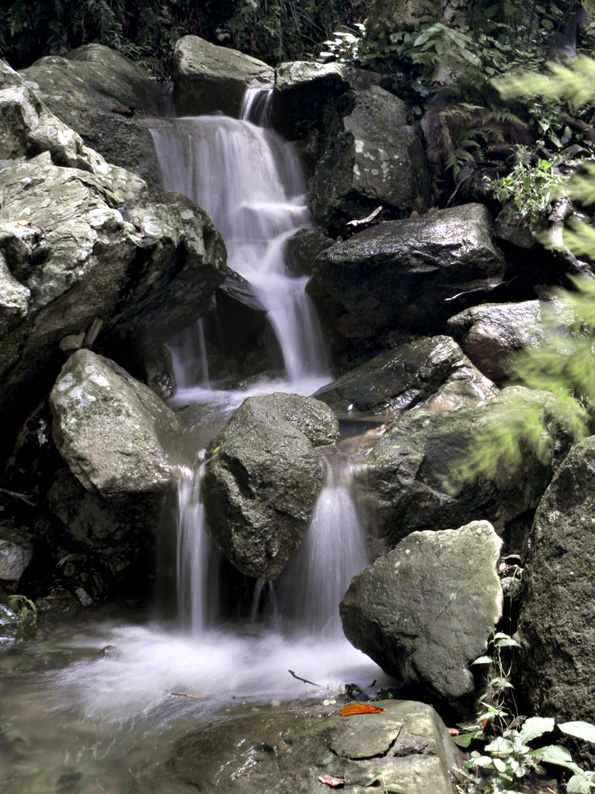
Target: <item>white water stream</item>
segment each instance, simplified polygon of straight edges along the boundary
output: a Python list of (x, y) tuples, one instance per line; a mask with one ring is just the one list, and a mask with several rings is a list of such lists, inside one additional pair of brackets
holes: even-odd
[[(345, 457), (336, 452), (325, 458), (326, 481), (301, 550), (277, 584), (256, 583), (252, 623), (216, 625), (214, 617), (220, 596), (216, 555), (205, 529), (201, 495), (202, 461), (181, 476), (178, 508), (176, 589), (179, 617), (174, 627), (146, 624), (94, 625), (66, 642), (68, 659), (79, 659), (50, 673), (32, 697), (14, 690), (14, 724), (46, 750), (43, 713), (53, 703), (52, 725), (59, 725), (58, 752), (48, 749), (44, 775), (52, 782), (37, 787), (37, 772), (25, 771), (16, 750), (10, 758), (8, 781), (12, 791), (42, 793), (62, 790), (55, 781), (84, 769), (89, 780), (75, 789), (82, 794), (121, 790), (140, 774), (131, 759), (162, 743), (163, 732), (182, 731), (192, 721), (246, 700), (252, 703), (308, 696), (333, 697), (342, 683), (353, 682), (365, 688), (384, 677), (378, 667), (343, 639), (337, 606), (353, 575), (367, 564), (365, 541), (352, 496), (350, 466)], [(183, 192), (207, 210), (226, 241), (230, 266), (246, 278), (266, 310), (283, 355), (285, 374), (277, 380), (262, 380), (241, 393), (217, 389), (210, 383), (203, 330), (200, 324), (172, 340), (179, 404), (193, 402), (216, 403), (230, 411), (248, 395), (282, 391), (310, 394), (331, 378), (316, 316), (305, 292), (305, 278), (288, 277), (283, 258), (284, 243), (299, 229), (311, 224), (304, 196), (305, 186), (299, 164), (291, 148), (276, 134), (249, 121), (215, 117), (156, 120), (153, 133), (167, 188)], [(268, 596), (275, 619), (265, 626), (258, 624), (259, 605)], [(247, 98), (262, 120), (266, 118), (266, 103), (257, 95)], [(290, 676), (289, 669), (321, 686), (311, 686)], [(113, 651), (98, 657), (103, 646), (113, 646)]]

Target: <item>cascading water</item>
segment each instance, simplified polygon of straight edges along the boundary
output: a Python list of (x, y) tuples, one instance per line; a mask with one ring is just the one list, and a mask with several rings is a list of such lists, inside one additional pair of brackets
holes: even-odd
[(325, 470), (325, 483), (315, 506), (308, 531), (300, 549), (281, 580), (280, 587), (281, 609), (297, 630), (310, 635), (330, 637), (343, 637), (338, 606), (355, 574), (362, 572), (368, 562), (365, 536), (353, 497), (353, 465), (344, 454), (336, 450), (330, 450), (324, 458)]
[[(305, 183), (299, 162), (290, 145), (272, 130), (243, 119), (239, 120), (220, 116), (203, 116), (163, 120), (151, 128), (165, 188), (185, 194), (207, 211), (225, 240), (229, 266), (246, 279), (265, 310), (283, 356), (286, 383), (269, 385), (267, 390), (288, 390), (304, 394), (311, 393), (329, 380), (328, 362), (315, 311), (305, 291), (307, 277), (292, 277), (287, 274), (283, 253), (286, 242), (300, 229), (312, 225), (305, 199)], [(205, 393), (198, 383), (188, 387), (189, 376), (181, 374), (178, 402), (214, 400), (213, 393)], [(265, 91), (250, 94), (244, 105), (244, 113), (254, 112), (262, 119), (266, 118)], [(183, 351), (188, 345), (186, 332), (169, 342), (176, 359), (176, 373), (187, 367)]]

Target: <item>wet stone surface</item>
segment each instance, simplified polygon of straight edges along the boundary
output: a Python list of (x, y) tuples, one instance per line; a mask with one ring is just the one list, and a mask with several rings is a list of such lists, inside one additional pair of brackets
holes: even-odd
[(382, 701), (374, 704), (385, 712), (340, 716), (340, 705), (303, 705), (298, 708), (281, 707), (253, 708), (250, 713), (237, 715), (225, 720), (219, 719), (183, 738), (176, 746), (171, 757), (166, 763), (152, 766), (140, 772), (140, 790), (168, 794), (200, 791), (257, 794), (288, 792), (295, 794), (321, 794), (330, 790), (320, 778), (344, 780), (340, 790), (360, 794), (374, 777), (381, 774), (384, 785), (399, 784), (405, 791), (420, 794), (450, 794), (453, 790), (449, 772), (459, 763), (456, 749), (443, 723), (430, 706), (412, 701)]

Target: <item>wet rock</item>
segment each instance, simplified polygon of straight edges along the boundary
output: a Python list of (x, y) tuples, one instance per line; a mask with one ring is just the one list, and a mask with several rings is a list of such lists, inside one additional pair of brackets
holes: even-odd
[(382, 713), (342, 717), (335, 710), (322, 706), (306, 706), (296, 710), (262, 710), (258, 713), (234, 716), (207, 725), (179, 741), (170, 760), (141, 773), (142, 786), (163, 793), (224, 790), (231, 793), (252, 794), (280, 790), (300, 794), (318, 794), (328, 787), (318, 780), (323, 774), (344, 778), (342, 790), (359, 794), (370, 780), (382, 772), (385, 787), (393, 783), (418, 794), (452, 794), (449, 774), (458, 764), (458, 753), (443, 723), (430, 706), (410, 701), (383, 701), (380, 705), (387, 710)]
[(339, 332), (345, 337), (367, 337), (391, 330), (412, 330), (416, 332), (439, 330), (448, 317), (461, 310), (462, 306), (480, 302), (489, 289), (501, 281), (504, 274), (504, 260), (490, 240), (491, 221), (488, 210), (482, 205), (470, 204), (403, 220), (384, 222), (322, 252), (316, 260), (314, 275), (307, 290), (323, 304), (329, 299), (341, 305), (344, 311), (334, 321)]
[(35, 383), (42, 389), (44, 379), (52, 379), (63, 358), (58, 345), (65, 336), (86, 332), (97, 317), (103, 322), (95, 348), (125, 363), (138, 359), (211, 308), (214, 290), (226, 275), (224, 244), (204, 212), (176, 193), (167, 196), (167, 205), (150, 201), (146, 184), (136, 176), (106, 163), (101, 156), (82, 144), (81, 138), (51, 114), (16, 74), (3, 67), (0, 71), (0, 110), (16, 120), (0, 136), (0, 158), (20, 158), (0, 168), (0, 188), (4, 200), (0, 212), (0, 278), (9, 286), (0, 301), (0, 322), (7, 331), (0, 340), (0, 375), (4, 379), (0, 409), (17, 408)]
[(380, 414), (397, 412), (419, 406), (453, 410), (464, 405), (481, 404), (497, 394), (497, 388), (475, 368), (452, 339), (443, 335), (411, 342), (381, 353), (318, 391), (315, 396), (327, 404), (336, 412), (358, 411)]
[(344, 631), (351, 643), (366, 653), (388, 673), (398, 678), (409, 688), (438, 704), (464, 714), (472, 709), (475, 684), (469, 665), (487, 650), (489, 638), (502, 613), (502, 594), (497, 569), (501, 541), (488, 521), (475, 521), (458, 529), (412, 533), (392, 550), (354, 578), (340, 606)]
[(172, 354), (170, 348), (164, 345), (151, 353), (143, 362), (144, 378), (147, 384), (162, 400), (166, 401), (171, 400), (175, 393), (176, 387)]
[[(562, 458), (568, 447), (568, 439), (549, 408), (552, 399), (548, 392), (536, 392), (518, 387), (510, 387), (484, 405), (473, 407), (464, 407), (454, 411), (436, 411), (420, 408), (404, 414), (390, 425), (385, 434), (370, 440), (371, 450), (360, 458), (363, 465), (355, 472), (365, 506), (374, 520), (378, 534), (391, 549), (413, 531), (443, 529), (462, 525), (470, 520), (487, 518), (500, 532), (509, 521), (536, 506), (550, 480), (554, 463)], [(546, 463), (540, 463), (532, 453), (524, 456), (520, 470), (514, 476), (500, 473), (492, 479), (479, 475), (467, 483), (450, 481), (450, 490), (445, 486), (454, 468), (466, 454), (473, 434), (483, 421), (498, 421), (498, 416), (508, 411), (509, 399), (533, 401), (536, 397), (542, 401), (544, 416), (556, 442)]]
[(497, 240), (509, 243), (521, 249), (530, 249), (535, 247), (538, 241), (532, 232), (526, 220), (523, 219), (520, 213), (512, 203), (508, 203), (498, 214), (494, 224), (494, 235)]
[(430, 180), (420, 138), (416, 130), (408, 124), (405, 102), (377, 86), (371, 86), (366, 91), (353, 91), (353, 106), (342, 120), (342, 129), (338, 134), (328, 138), (317, 161), (314, 174), (309, 183), (312, 211), (315, 219), (322, 225), (338, 232), (352, 219), (361, 219), (381, 205), (399, 217), (408, 216), (413, 210), (422, 211), (428, 206), (430, 197)]
[(33, 556), (33, 552), (31, 544), (26, 534), (17, 530), (4, 526), (0, 526), (0, 580), (7, 582), (18, 582)]
[[(576, 445), (560, 467), (539, 506), (532, 529), (530, 550), (523, 576), (525, 587), (519, 626), (519, 638), (522, 645), (518, 670), (518, 685), (531, 712), (546, 716), (556, 716), (557, 721), (584, 720), (595, 723), (595, 699), (593, 691), (595, 672), (595, 636), (593, 632), (595, 617), (595, 592), (592, 563), (595, 552), (595, 437), (591, 436)], [(582, 742), (581, 753), (589, 753)], [(588, 763), (594, 761), (592, 751)]]
[(177, 481), (177, 469), (172, 454), (182, 427), (174, 413), (146, 386), (136, 381), (114, 363), (87, 350), (81, 350), (74, 354), (64, 366), (51, 394), (50, 400), (54, 421), (53, 432), (55, 445), (79, 483), (63, 474), (57, 478), (48, 495), (50, 510), (56, 514), (79, 547), (86, 548), (113, 578), (119, 578), (151, 548), (159, 521), (163, 499)]
[(135, 380), (116, 364), (86, 349), (72, 355), (63, 368), (51, 393), (50, 400), (54, 420), (53, 433), (56, 446), (71, 470), (86, 490), (106, 498), (162, 493), (177, 476), (168, 452), (181, 428), (175, 414), (146, 386)]
[(273, 84), (273, 69), (263, 62), (230, 48), (214, 45), (196, 36), (183, 36), (176, 44), (174, 51), (174, 98), (177, 115), (197, 115), (219, 112), (238, 118), (242, 99), (246, 88)]
[(35, 600), (36, 607), (39, 613), (44, 613), (75, 614), (80, 608), (81, 604), (74, 594), (64, 588), (54, 587), (47, 596)]
[(157, 83), (124, 56), (100, 44), (90, 44), (71, 51), (65, 57), (51, 56), (42, 58), (20, 73), (52, 112), (66, 125), (77, 132), (88, 146), (100, 153), (109, 162), (127, 169), (146, 180), (153, 187), (161, 188), (162, 184), (151, 135), (147, 127), (141, 122), (139, 117), (160, 115), (165, 109), (168, 98), (165, 87)]
[(334, 442), (339, 427), (333, 413), (325, 404), (311, 398), (282, 394), (273, 394), (266, 397), (248, 398), (236, 412), (224, 429), (213, 440), (208, 449), (204, 489), (207, 526), (216, 544), (242, 573), (259, 578), (273, 579), (278, 576), (301, 542), (322, 483), (322, 466), (314, 447)]
[(320, 229), (302, 229), (289, 239), (287, 243), (285, 253), (286, 263), (289, 271), (295, 275), (311, 275), (316, 257), (324, 250), (332, 246), (334, 241), (329, 237)]
[(573, 313), (558, 303), (547, 303), (535, 300), (508, 304), (488, 304), (472, 307), (449, 319), (447, 326), (449, 331), (458, 341), (467, 355), (484, 374), (497, 382), (508, 378), (507, 363), (512, 355), (524, 349), (543, 346), (547, 340), (546, 327), (550, 327), (555, 313), (557, 325), (571, 325)]

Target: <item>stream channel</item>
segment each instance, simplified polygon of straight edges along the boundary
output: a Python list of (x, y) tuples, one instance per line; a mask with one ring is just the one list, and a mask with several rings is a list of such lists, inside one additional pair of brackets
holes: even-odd
[[(217, 575), (223, 565), (205, 530), (201, 491), (204, 452), (197, 450), (195, 464), (181, 469), (176, 518), (164, 542), (176, 546), (175, 580), (162, 580), (160, 589), (175, 606), (173, 618), (158, 620), (149, 606), (144, 614), (122, 614), (114, 621), (114, 607), (96, 607), (73, 620), (56, 624), (26, 646), (4, 650), (0, 656), (0, 793), (5, 794), (92, 794), (143, 791), (143, 772), (149, 763), (167, 759), (176, 740), (209, 716), (279, 705), (283, 701), (314, 697), (332, 700), (344, 682), (367, 687), (386, 680), (379, 668), (343, 638), (337, 606), (352, 577), (368, 564), (365, 537), (351, 491), (352, 468), (347, 456), (335, 448), (324, 455), (325, 482), (302, 548), (276, 583), (250, 582), (252, 593), (244, 621), (221, 621), (218, 608), (227, 582)], [(212, 425), (205, 435), (204, 445), (247, 396), (280, 391), (309, 395), (331, 380), (328, 358), (314, 309), (305, 291), (307, 277), (288, 276), (283, 256), (284, 244), (297, 230), (311, 225), (300, 164), (289, 145), (266, 126), (266, 94), (247, 93), (241, 120), (220, 116), (155, 120), (151, 128), (166, 188), (186, 194), (209, 213), (227, 244), (229, 266), (244, 278), (266, 313), (283, 359), (283, 373), (276, 379), (252, 379), (244, 390), (221, 389), (210, 377), (202, 321), (170, 341), (177, 386), (174, 408), (193, 403), (208, 406)], [(290, 671), (321, 686), (314, 687), (292, 676)]]

